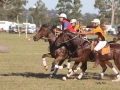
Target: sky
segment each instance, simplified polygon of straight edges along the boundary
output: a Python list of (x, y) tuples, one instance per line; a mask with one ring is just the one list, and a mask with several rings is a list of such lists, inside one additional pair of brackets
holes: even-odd
[[(98, 14), (98, 9), (95, 9), (94, 6), (95, 0), (81, 0), (81, 4), (84, 6), (81, 8), (82, 14), (89, 13), (93, 13)], [(58, 0), (42, 0), (43, 3), (45, 3), (45, 5), (48, 9), (49, 10), (55, 9), (56, 6), (58, 2)], [(34, 5), (38, 0), (28, 0), (28, 2), (26, 6), (25, 7), (27, 10), (29, 7), (33, 7)]]

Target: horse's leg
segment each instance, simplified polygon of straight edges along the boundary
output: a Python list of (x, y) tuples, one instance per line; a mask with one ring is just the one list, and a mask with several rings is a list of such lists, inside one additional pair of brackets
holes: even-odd
[(68, 71), (70, 69), (70, 65), (71, 61), (80, 62), (81, 62), (81, 57), (74, 58), (70, 57), (68, 60), (67, 67)]
[[(66, 59), (62, 56), (58, 56), (52, 63), (51, 71), (54, 71), (55, 67), (56, 64), (61, 61), (62, 64), (62, 60)], [(56, 68), (58, 66), (57, 64)]]
[(48, 70), (48, 68), (45, 57), (48, 57), (53, 58), (51, 53), (46, 53), (48, 54), (43, 54), (42, 57), (43, 67), (44, 65), (45, 70)]
[[(118, 80), (120, 76), (118, 72), (113, 66), (111, 62), (107, 61), (103, 62), (102, 61), (100, 64), (101, 66), (101, 63), (102, 63), (102, 67), (104, 68), (106, 66), (105, 64), (107, 64), (113, 71), (117, 76), (118, 79), (117, 80)], [(105, 71), (104, 69), (103, 70), (104, 72), (102, 72), (101, 75), (101, 80), (102, 78), (104, 74), (104, 73), (106, 70), (108, 68), (106, 67)], [(115, 81), (116, 81), (116, 80), (112, 80)]]
[[(120, 58), (119, 53), (116, 58), (114, 60), (115, 64), (120, 72)], [(116, 73), (117, 77), (117, 79), (115, 80), (111, 80), (115, 82), (116, 82), (120, 81), (120, 76), (116, 69), (115, 68), (111, 69)]]
[(75, 62), (71, 70), (70, 68), (67, 75), (66, 75), (68, 78), (75, 73), (73, 72), (76, 72), (77, 66), (78, 66), (80, 62)]
[(85, 62), (83, 62), (80, 68), (82, 69), (82, 71), (77, 78), (77, 79), (81, 79), (87, 69), (87, 61)]
[(56, 75), (56, 74), (59, 68), (60, 69), (65, 67), (58, 67), (61, 66), (64, 61), (65, 60), (61, 60), (58, 65), (57, 67), (56, 65), (54, 72), (50, 75), (50, 79), (51, 78)]
[(105, 70), (106, 72), (107, 66), (106, 67), (105, 62), (100, 62), (100, 66), (102, 67), (102, 71), (98, 79), (102, 79), (104, 75)]

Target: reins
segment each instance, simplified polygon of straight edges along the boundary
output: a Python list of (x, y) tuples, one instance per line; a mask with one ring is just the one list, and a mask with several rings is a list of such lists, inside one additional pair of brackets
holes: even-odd
[[(78, 35), (77, 35), (72, 38), (62, 43), (66, 43), (78, 37)], [(84, 45), (83, 47), (84, 39), (83, 41), (80, 37), (80, 42), (82, 43), (78, 46), (81, 46), (83, 49), (84, 50)], [(79, 48), (78, 48), (71, 54), (73, 54), (78, 51)], [(84, 51), (84, 52), (85, 52), (86, 51)]]
[(50, 38), (42, 37), (42, 39), (46, 39), (47, 40), (52, 38)]
[(77, 37), (79, 36), (77, 34), (76, 36), (62, 43), (66, 43), (76, 38)]

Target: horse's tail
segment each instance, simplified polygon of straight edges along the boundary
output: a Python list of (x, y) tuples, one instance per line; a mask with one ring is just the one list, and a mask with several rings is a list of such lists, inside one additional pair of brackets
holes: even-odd
[(100, 27), (104, 32), (106, 29), (106, 27), (104, 23), (102, 23), (101, 25), (100, 23)]

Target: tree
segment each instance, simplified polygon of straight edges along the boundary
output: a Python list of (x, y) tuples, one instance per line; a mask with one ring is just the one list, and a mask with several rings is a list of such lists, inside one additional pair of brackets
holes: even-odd
[(66, 13), (68, 17), (68, 19), (74, 18), (78, 19), (76, 18), (80, 18), (81, 14), (81, 10), (80, 9), (82, 6), (81, 2), (79, 1), (81, 0), (58, 0), (58, 4), (56, 5), (56, 9), (58, 9), (60, 15), (60, 13)]
[[(101, 13), (101, 15), (105, 14), (105, 15), (109, 13), (110, 15), (111, 13), (111, 25), (114, 25), (114, 20), (115, 14), (117, 9), (120, 9), (120, 0), (95, 0), (95, 6), (94, 4), (95, 8), (98, 8), (99, 9), (99, 13)], [(104, 15), (104, 17), (105, 17), (105, 16)]]
[(29, 8), (30, 12), (31, 10), (31, 15), (33, 18), (34, 22), (37, 26), (41, 26), (42, 23), (46, 23), (47, 21), (46, 22), (47, 19), (46, 14), (45, 14), (47, 10), (47, 7), (46, 9), (44, 2), (43, 4), (42, 0), (38, 0), (35, 5), (35, 8)]
[(72, 13), (71, 14), (72, 18), (76, 18), (77, 19), (81, 17), (81, 12), (80, 8), (82, 7), (81, 1), (79, 0), (73, 0)]
[[(18, 15), (22, 17), (23, 15), (22, 14), (25, 9), (23, 6), (24, 5), (26, 5), (28, 1), (26, 0), (0, 0), (0, 8), (1, 6), (0, 11), (3, 11), (4, 13), (5, 14), (1, 13), (0, 12), (0, 16), (5, 16), (0, 19), (2, 20), (7, 20), (12, 21), (16, 21), (16, 16)], [(22, 19), (21, 17), (20, 21)]]
[(82, 20), (83, 18), (82, 24), (85, 25), (91, 25), (91, 21), (96, 18), (98, 18), (98, 15), (96, 14), (86, 13), (82, 15)]
[(10, 0), (1, 0), (3, 7), (3, 9), (6, 9), (6, 6), (12, 1)]

